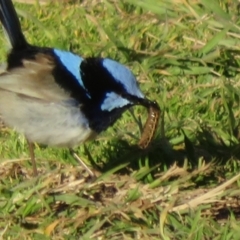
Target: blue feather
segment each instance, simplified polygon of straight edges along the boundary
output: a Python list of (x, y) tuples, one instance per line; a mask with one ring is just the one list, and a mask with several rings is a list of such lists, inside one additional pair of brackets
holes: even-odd
[(117, 108), (121, 108), (131, 103), (127, 100), (128, 99), (123, 98), (114, 92), (109, 92), (111, 93), (106, 93), (105, 99), (101, 105), (101, 110), (104, 111), (112, 111), (112, 110)]
[(83, 82), (80, 75), (80, 65), (81, 63), (84, 59), (81, 57), (77, 55), (70, 52), (64, 51), (57, 49), (53, 49), (54, 54), (58, 57), (61, 62), (66, 68), (75, 78), (84, 89), (85, 89)]
[(110, 74), (112, 75), (115, 80), (123, 85), (128, 94), (131, 94), (140, 98), (144, 98), (144, 96), (137, 86), (137, 82), (135, 77), (130, 70), (123, 65), (113, 60), (106, 58), (104, 58), (102, 63), (103, 67), (105, 67)]

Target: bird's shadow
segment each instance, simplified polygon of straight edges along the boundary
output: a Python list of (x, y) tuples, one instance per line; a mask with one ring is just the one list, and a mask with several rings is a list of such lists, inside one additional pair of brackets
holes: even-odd
[[(238, 143), (233, 143), (227, 146), (220, 138), (216, 140), (215, 133), (208, 129), (206, 129), (196, 133), (195, 141), (193, 143), (184, 133), (184, 141), (180, 144), (176, 146), (171, 145), (169, 139), (158, 135), (152, 142), (147, 149), (141, 149), (136, 145), (131, 145), (125, 140), (112, 140), (107, 146), (102, 149), (101, 154), (102, 157), (109, 160), (97, 166), (92, 160), (92, 164), (101, 172), (104, 173), (115, 168), (119, 174), (128, 174), (145, 166), (149, 168), (154, 168), (153, 173), (171, 167), (175, 162), (179, 166), (183, 166), (187, 159), (188, 164), (191, 166), (191, 169), (196, 169), (199, 165), (199, 159), (203, 159), (206, 164), (213, 162), (219, 166), (225, 166), (229, 159), (233, 159), (237, 160), (240, 159), (240, 147)], [(90, 156), (89, 151), (86, 155)]]

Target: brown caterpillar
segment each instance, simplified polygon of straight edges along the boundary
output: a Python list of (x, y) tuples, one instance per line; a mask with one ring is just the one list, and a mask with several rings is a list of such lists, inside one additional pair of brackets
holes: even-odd
[(155, 102), (153, 106), (152, 104), (148, 109), (148, 117), (146, 122), (144, 126), (140, 141), (138, 142), (138, 146), (142, 149), (146, 149), (153, 138), (156, 131), (160, 116), (160, 110), (157, 104)]

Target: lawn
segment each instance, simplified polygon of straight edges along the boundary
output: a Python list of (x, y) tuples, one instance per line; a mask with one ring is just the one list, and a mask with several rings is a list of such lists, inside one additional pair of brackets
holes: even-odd
[[(39, 175), (33, 178), (26, 140), (23, 136), (3, 126), (0, 131), (0, 239), (112, 239), (146, 239), (183, 240), (240, 239), (240, 85), (240, 3), (235, 0), (147, 0), (99, 1), (72, 3), (32, 4), (15, 3), (24, 33), (29, 42), (36, 45), (54, 47), (72, 51), (82, 56), (93, 56), (110, 57), (128, 66), (136, 75), (142, 90), (149, 99), (157, 101), (161, 108), (161, 117), (156, 136), (146, 151), (138, 148), (137, 143), (140, 138), (142, 127), (147, 117), (147, 110), (138, 106), (123, 114), (116, 124), (103, 133), (95, 140), (78, 147), (76, 151), (94, 171), (98, 177), (95, 181), (90, 179), (87, 174), (72, 158), (67, 149), (58, 149), (35, 145)], [(6, 59), (7, 45), (2, 30), (0, 36), (0, 59), (3, 63)]]

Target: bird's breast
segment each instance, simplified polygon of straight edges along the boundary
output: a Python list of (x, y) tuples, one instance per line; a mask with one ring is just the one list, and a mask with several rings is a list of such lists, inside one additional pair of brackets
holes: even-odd
[(66, 147), (73, 147), (93, 138), (98, 134), (89, 126), (88, 120), (86, 117), (81, 111), (78, 105), (71, 100), (70, 101), (48, 102), (40, 101), (32, 99), (24, 98), (16, 94), (6, 91), (0, 91), (0, 109), (4, 122), (10, 126), (16, 128), (16, 130), (22, 133), (31, 141), (51, 146)]

